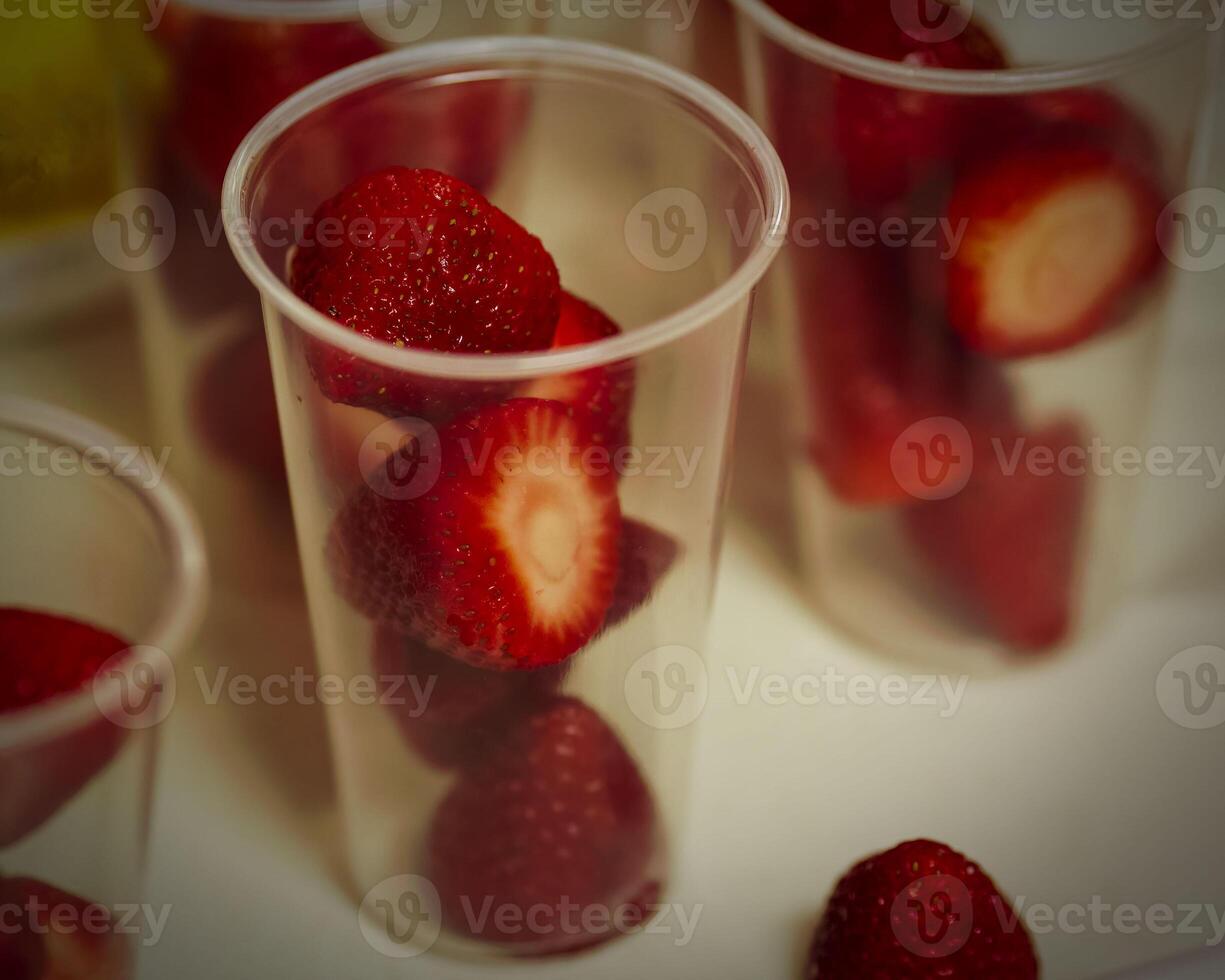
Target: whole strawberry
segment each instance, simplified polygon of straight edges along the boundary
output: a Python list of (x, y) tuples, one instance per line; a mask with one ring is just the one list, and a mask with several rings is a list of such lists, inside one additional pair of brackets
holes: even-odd
[[(365, 176), (319, 207), (293, 257), (290, 285), (302, 299), (356, 333), (396, 347), (459, 353), (502, 353), (540, 350), (551, 346), (558, 319), (560, 290), (556, 266), (541, 242), (467, 184), (437, 171), (393, 167)], [(310, 368), (324, 395), (335, 402), (442, 422), (457, 405), (496, 397), (501, 388), (419, 377), (387, 369), (313, 340), (306, 350)]]
[(637, 925), (644, 915), (644, 897), (651, 894), (648, 875), (656, 841), (655, 807), (649, 790), (619, 738), (593, 710), (574, 698), (555, 698), (504, 734), (489, 754), (462, 777), (435, 814), (428, 842), (429, 876), (441, 896), (444, 925), (451, 931), (536, 952), (555, 952), (588, 946), (616, 935), (618, 915)]
[(808, 980), (1036, 980), (1039, 967), (1030, 938), (1008, 902), (981, 868), (948, 846), (928, 840), (914, 840), (874, 856), (853, 867), (837, 885), (813, 939), (807, 971)]
[(499, 670), (540, 668), (561, 662), (588, 643), (604, 623), (611, 605), (618, 571), (621, 522), (615, 475), (610, 469), (583, 467), (583, 453), (594, 444), (584, 418), (557, 401), (515, 399), (472, 411), (438, 432), (438, 459), (413, 460), (415, 466), (436, 468), (437, 477), (428, 486), (397, 482), (393, 466), (377, 467), (337, 513), (326, 548), (335, 588), (360, 612), (480, 667)]

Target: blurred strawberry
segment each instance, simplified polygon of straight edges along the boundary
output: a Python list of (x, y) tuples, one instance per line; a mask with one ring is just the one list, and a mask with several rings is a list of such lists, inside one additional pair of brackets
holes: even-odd
[[(394, 167), (364, 177), (319, 207), (293, 260), (290, 283), (301, 298), (356, 333), (401, 348), (468, 353), (502, 353), (545, 349), (552, 343), (559, 312), (559, 287), (556, 267), (540, 241), (462, 182), (438, 172)], [(309, 365), (324, 395), (333, 401), (436, 422), (446, 421), (458, 407), (498, 398), (505, 386), (419, 377), (395, 372), (316, 341), (306, 348)]]
[[(1084, 452), (1085, 434), (1073, 422), (1063, 422), (1029, 434), (1019, 430), (984, 433), (976, 440), (972, 475), (964, 489), (948, 499), (919, 503), (905, 511), (905, 525), (919, 553), (933, 571), (939, 573), (1006, 644), (1019, 649), (1041, 651), (1064, 641), (1074, 618), (1076, 561), (1084, 529), (1087, 475), (1071, 470), (1084, 457), (1072, 458), (1068, 451)], [(1035, 464), (1037, 458), (1047, 459), (1049, 463)]]
[[(129, 648), (129, 642), (95, 627), (57, 615), (18, 608), (0, 608), (0, 718), (78, 693), (91, 684), (98, 670), (113, 656)], [(11, 845), (39, 828), (75, 796), (115, 756), (122, 743), (122, 730), (100, 715), (84, 728), (38, 742), (0, 749), (0, 847)]]
[[(795, 147), (787, 156), (803, 169), (792, 173), (793, 180), (836, 181), (855, 201), (877, 205), (898, 199), (922, 183), (932, 171), (953, 162), (962, 143), (974, 137), (975, 110), (981, 103), (972, 97), (877, 84), (822, 69), (809, 78), (792, 78), (792, 84), (828, 90), (829, 108), (808, 116), (803, 105), (814, 97), (801, 94), (795, 107), (783, 111), (784, 125), (796, 134), (805, 133), (806, 150)], [(859, 53), (920, 68), (972, 71), (999, 70), (1009, 66), (1005, 53), (988, 31), (963, 8), (930, 0), (823, 4), (773, 0), (772, 5), (806, 30)], [(828, 155), (831, 147), (837, 151), (836, 159)], [(942, 16), (933, 18), (933, 9), (938, 9)]]
[[(631, 360), (575, 372), (538, 378), (525, 384), (516, 392), (517, 396), (559, 401), (586, 414), (591, 426), (593, 443), (614, 453), (630, 443), (629, 417), (632, 410), (635, 372)], [(554, 350), (594, 343), (620, 334), (620, 328), (602, 311), (563, 290), (561, 294), (560, 310), (552, 345)]]
[(109, 909), (33, 878), (0, 878), (0, 908), (5, 909), (4, 929), (0, 931), (0, 976), (7, 980), (125, 980), (129, 975), (130, 953)]
[(511, 723), (561, 686), (569, 666), (565, 663), (532, 671), (503, 672), (482, 670), (433, 649), (386, 626), (376, 630), (374, 650), (375, 671), (381, 688), (390, 694), (388, 706), (407, 742), (429, 763), (440, 768), (452, 768), (478, 759)]
[(286, 479), (282, 444), (268, 350), (261, 322), (257, 318), (252, 327), (213, 355), (201, 370), (195, 383), (193, 405), (196, 425), (207, 448), (225, 462), (274, 485), (284, 484)]
[(618, 573), (611, 603), (604, 624), (605, 631), (618, 625), (651, 599), (660, 582), (676, 562), (681, 552), (681, 545), (675, 538), (640, 521), (627, 518), (623, 521), (620, 541)]
[(909, 841), (857, 864), (837, 884), (811, 945), (806, 977), (815, 980), (1038, 980), (1038, 966), (1031, 940), (1006, 899), (983, 869), (945, 845), (925, 840)]
[(1083, 145), (1033, 149), (1012, 153), (969, 170), (956, 184), (947, 213), (952, 226), (966, 229), (962, 244), (948, 262), (948, 319), (969, 347), (998, 356), (1019, 356), (1065, 349), (1119, 322), (1138, 285), (1159, 270), (1161, 255), (1155, 228), (1165, 200), (1148, 177), (1112, 151), (1089, 142)]
[(170, 140), (207, 188), (218, 195), (231, 157), (250, 129), (274, 107), (315, 80), (354, 63), (381, 54), (385, 49), (362, 24), (349, 22), (295, 22), (237, 19), (168, 11), (158, 33), (170, 53), (173, 84), (173, 106), (169, 122)]
[(469, 413), (439, 432), (438, 479), (418, 494), (406, 495), (386, 467), (378, 467), (346, 502), (336, 518), (326, 547), (335, 587), (354, 607), (376, 621), (393, 625), (476, 666), (499, 670), (537, 668), (561, 662), (589, 642), (604, 622), (613, 596), (621, 521), (613, 472), (586, 472), (580, 461), (592, 438), (583, 421), (557, 402), (516, 398)]
[[(533, 952), (556, 952), (586, 947), (617, 934), (608, 920), (621, 906), (642, 900), (656, 841), (656, 816), (651, 793), (618, 737), (596, 713), (576, 699), (555, 698), (503, 735), (487, 754), (462, 777), (435, 814), (428, 841), (428, 872), (442, 899), (444, 923), (450, 930), (487, 941), (534, 947)], [(598, 920), (589, 912), (602, 913), (603, 925), (590, 925)]]

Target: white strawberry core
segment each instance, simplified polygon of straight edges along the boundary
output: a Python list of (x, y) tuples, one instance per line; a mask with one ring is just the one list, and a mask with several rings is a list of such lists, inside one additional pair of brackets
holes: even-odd
[(527, 452), (522, 464), (504, 475), (489, 513), (490, 525), (499, 537), (512, 572), (519, 581), (534, 623), (541, 628), (563, 631), (572, 624), (579, 624), (604, 611), (591, 606), (606, 597), (616, 551), (609, 539), (609, 527), (616, 528), (616, 489), (602, 486), (583, 471), (577, 433), (570, 421), (554, 409), (535, 412), (514, 443)]
[(995, 243), (983, 275), (984, 318), (996, 331), (1026, 339), (1063, 332), (1077, 324), (1123, 283), (1144, 232), (1131, 188), (1119, 180), (1097, 177), (1071, 182), (1038, 202), (1018, 224), (1009, 226)]

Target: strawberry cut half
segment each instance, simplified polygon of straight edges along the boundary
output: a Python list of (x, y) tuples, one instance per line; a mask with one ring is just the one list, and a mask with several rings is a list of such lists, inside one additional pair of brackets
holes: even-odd
[[(117, 636), (77, 621), (49, 613), (17, 608), (0, 608), (0, 725), (6, 715), (77, 693), (91, 683), (99, 670), (113, 656), (129, 648), (130, 644)], [(9, 846), (34, 832), (58, 812), (113, 759), (123, 742), (123, 731), (99, 714), (95, 721), (80, 729), (33, 744), (0, 749), (0, 847)]]
[[(625, 361), (582, 371), (538, 378), (520, 387), (517, 396), (559, 401), (587, 415), (594, 443), (614, 452), (630, 443), (629, 418), (632, 408), (636, 374), (632, 362)], [(602, 311), (563, 290), (560, 302), (560, 311), (552, 346), (554, 350), (596, 342), (621, 334), (620, 327)]]
[(388, 699), (388, 707), (408, 745), (429, 764), (443, 769), (459, 767), (479, 758), (504, 730), (561, 687), (569, 666), (566, 662), (532, 671), (487, 671), (434, 650), (415, 639), (385, 626), (375, 631), (374, 662), (379, 683), (390, 692), (392, 684), (400, 695)]
[(1155, 229), (1163, 206), (1160, 192), (1150, 179), (1109, 149), (1091, 145), (1085, 147), (1038, 149), (1016, 153), (969, 171), (955, 188), (948, 208), (951, 225), (966, 228), (962, 246), (948, 262), (948, 319), (969, 347), (997, 356), (1021, 356), (1065, 349), (1118, 323), (1137, 286), (1159, 270), (1161, 253)]
[(653, 798), (635, 763), (614, 731), (590, 707), (573, 698), (554, 698), (504, 734), (483, 760), (467, 771), (435, 813), (427, 844), (429, 875), (441, 896), (444, 926), (452, 932), (538, 954), (583, 949), (618, 934), (611, 921), (622, 911), (635, 925), (646, 914), (643, 905), (653, 894), (647, 877), (656, 846), (656, 816)]
[[(552, 344), (559, 314), (560, 290), (556, 266), (541, 242), (465, 183), (436, 171), (393, 167), (365, 176), (319, 207), (291, 261), (291, 286), (303, 300), (360, 335), (397, 347), (458, 353), (502, 353), (541, 350)], [(314, 340), (307, 343), (307, 362), (324, 395), (334, 402), (443, 423), (464, 407), (503, 396), (506, 386), (428, 378), (395, 372)]]
[(378, 621), (400, 626), (431, 646), (489, 669), (531, 669), (561, 662), (586, 644), (602, 626), (611, 602), (617, 569), (621, 521), (615, 476), (609, 468), (584, 468), (582, 459), (593, 440), (582, 419), (558, 401), (515, 399), (475, 410), (439, 432), (440, 474), (432, 489), (413, 499), (399, 499), (384, 467), (378, 467), (338, 514), (329, 538), (328, 555), (336, 588), (360, 611)]
[(811, 944), (806, 976), (812, 980), (866, 980), (872, 978), (898, 980), (1037, 980), (1039, 969), (1033, 945), (1023, 923), (1011, 915), (1012, 907), (982, 868), (948, 846), (929, 840), (914, 840), (864, 860), (851, 869), (836, 885)]
[(8, 910), (0, 939), (0, 976), (7, 980), (124, 980), (128, 977), (132, 958), (126, 941), (111, 911), (104, 906), (67, 892), (37, 878), (0, 878), (0, 908)]
[[(1087, 441), (1078, 424), (1062, 421), (1034, 433), (998, 433), (976, 440), (973, 473), (964, 489), (948, 499), (919, 503), (907, 510), (904, 524), (920, 555), (1008, 645), (1018, 650), (1039, 652), (1057, 645), (1067, 637), (1073, 620), (1076, 561), (1085, 515), (1087, 475), (1054, 465), (1049, 473), (1025, 462), (1037, 450), (1057, 462), (1070, 450), (1082, 450)], [(1007, 461), (1017, 446), (1024, 453), (1011, 473)]]

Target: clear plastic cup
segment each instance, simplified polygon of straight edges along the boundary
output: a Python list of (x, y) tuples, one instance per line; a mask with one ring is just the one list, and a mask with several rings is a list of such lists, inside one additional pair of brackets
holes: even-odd
[[(776, 345), (770, 369), (786, 391), (796, 533), (810, 590), (828, 619), (881, 652), (931, 663), (1003, 665), (999, 652), (1044, 652), (1072, 643), (1116, 605), (1126, 584), (1135, 472), (1118, 450), (1143, 450), (1148, 404), (1169, 303), (1168, 207), (1183, 190), (1208, 71), (1207, 31), (1199, 24), (1094, 15), (1071, 19), (1030, 5), (975, 4), (974, 15), (1002, 45), (1015, 69), (938, 69), (868, 57), (801, 30), (761, 0), (736, 0), (751, 108), (780, 150), (795, 201), (788, 245), (771, 286), (768, 325)], [(1101, 280), (1093, 263), (1117, 241), (1126, 249), (1127, 276)], [(992, 235), (1022, 213), (1048, 215), (1029, 224), (1024, 249)], [(1062, 242), (1062, 272), (1037, 273), (1038, 242)], [(1025, 197), (1042, 181), (1067, 174), (1068, 196)], [(1052, 211), (1023, 211), (1029, 200), (1056, 200)], [(1075, 282), (1092, 283), (1084, 298), (1075, 298)], [(897, 0), (893, 15), (922, 6)], [(903, 30), (933, 30), (898, 19)]]
[[(578, 714), (614, 743), (636, 816), (614, 825), (625, 860), (602, 888), (589, 876), (573, 881), (577, 904), (639, 917), (667, 887), (670, 844), (679, 832), (689, 755), (685, 728), (653, 711), (647, 674), (701, 669), (734, 416), (754, 287), (772, 260), (789, 204), (778, 157), (751, 121), (712, 89), (661, 64), (604, 46), (544, 39), (479, 39), (398, 53), (335, 75), (288, 102), (258, 125), (236, 156), (226, 184), (224, 216), (239, 261), (263, 294), (298, 535), (321, 670), (351, 682), (329, 714), (353, 883), (367, 910), (441, 907), (420, 936), (437, 937), (440, 920), (448, 949), (489, 956), (543, 954), (593, 944), (630, 929), (567, 927), (548, 875), (536, 895), (548, 914), (537, 929), (492, 935), (457, 910), (457, 900), (511, 906), (504, 892), (481, 896), (454, 887), (440, 842), (439, 807), (467, 809), (484, 802), (471, 777), (479, 759), (543, 706)], [(429, 501), (441, 467), (424, 465), (445, 434), (445, 418), (432, 424), (330, 401), (311, 370), (321, 357), (382, 374), (391, 390), (439, 393), (455, 411), (485, 405), (566, 412), (558, 402), (522, 398), (541, 386), (606, 374), (634, 387), (627, 454), (578, 463), (583, 477), (619, 479), (618, 586), (602, 631), (560, 666), (500, 673), (418, 646), (406, 665), (396, 616), (367, 606), (345, 583), (347, 573), (384, 548), (382, 534), (345, 531), (355, 501)], [(349, 332), (298, 299), (285, 283), (292, 243), (272, 233), (369, 171), (393, 164), (446, 166), (430, 149), (448, 146), (447, 121), (433, 106), (511, 97), (531, 106), (518, 125), (487, 145), (501, 172), (490, 200), (543, 240), (559, 266), (563, 287), (605, 310), (626, 332), (569, 350), (513, 355), (448, 354), (392, 347)], [(438, 685), (415, 714), (406, 687), (360, 704), (356, 682), (398, 675)], [(320, 166), (320, 147), (344, 146), (347, 156)], [(412, 147), (396, 147), (393, 133), (412, 131)], [(539, 528), (543, 541), (561, 541), (562, 530)], [(407, 594), (393, 582), (386, 594), (397, 600)], [(508, 844), (506, 860), (526, 857)], [(426, 553), (411, 541), (403, 553)]]
[[(144, 856), (159, 723), (173, 702), (173, 661), (190, 642), (202, 616), (206, 592), (206, 562), (195, 520), (177, 493), (132, 443), (77, 416), (41, 403), (0, 396), (0, 510), (5, 516), (5, 561), (0, 571), (0, 607), (50, 613), (94, 626), (131, 645), (103, 663), (92, 686), (27, 708), (0, 713), (0, 902), (5, 912), (0, 963), (24, 940), (44, 946), (46, 976), (116, 980), (133, 975), (132, 959), (143, 936), (127, 932), (141, 899)], [(29, 938), (49, 928), (45, 943)]]

